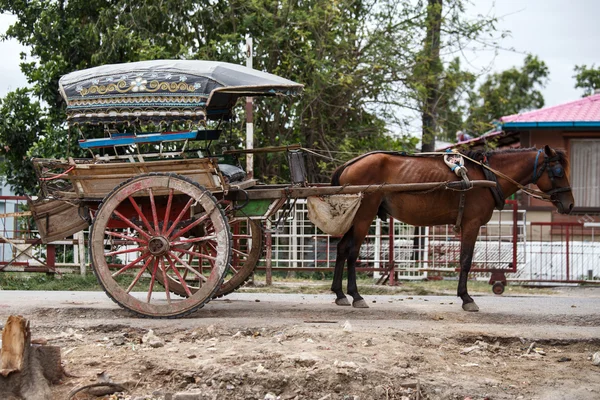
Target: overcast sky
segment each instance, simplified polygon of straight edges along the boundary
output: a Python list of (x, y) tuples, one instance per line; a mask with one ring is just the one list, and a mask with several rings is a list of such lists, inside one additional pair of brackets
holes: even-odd
[[(550, 80), (543, 92), (547, 106), (555, 105), (579, 98), (582, 91), (574, 89), (573, 66), (583, 64), (600, 66), (600, 24), (597, 19), (600, 14), (600, 0), (474, 0), (474, 4), (469, 9), (469, 14), (491, 14), (501, 18), (497, 28), (511, 31), (511, 35), (500, 43), (505, 48), (514, 48), (517, 52), (501, 50), (495, 58), (493, 52), (480, 52), (468, 56), (470, 62), (477, 67), (491, 65), (493, 70), (499, 71), (522, 64), (526, 52), (530, 52), (546, 62), (550, 70)], [(0, 54), (3, 60), (0, 64), (0, 97), (9, 91), (25, 85), (26, 81), (19, 69), (19, 52), (26, 50), (14, 41), (0, 42)], [(14, 21), (14, 17), (7, 15), (0, 15), (0, 32), (5, 32), (6, 28)]]

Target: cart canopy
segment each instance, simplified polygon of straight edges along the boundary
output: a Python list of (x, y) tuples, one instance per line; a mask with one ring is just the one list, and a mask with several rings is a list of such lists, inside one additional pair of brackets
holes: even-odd
[(227, 119), (231, 116), (231, 110), (240, 96), (267, 96), (300, 94), (304, 86), (272, 74), (252, 69), (239, 65), (222, 62), (191, 60), (155, 60), (120, 64), (105, 65), (70, 73), (62, 77), (59, 82), (59, 90), (67, 104), (67, 119), (70, 124), (145, 123), (199, 122), (208, 119), (216, 120)]

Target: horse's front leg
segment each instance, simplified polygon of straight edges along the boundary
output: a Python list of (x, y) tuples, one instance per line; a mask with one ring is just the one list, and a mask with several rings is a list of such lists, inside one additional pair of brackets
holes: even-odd
[(341, 239), (337, 246), (337, 250), (336, 261), (331, 289), (336, 295), (335, 304), (342, 306), (350, 306), (350, 303), (346, 297), (342, 289), (342, 284), (344, 265), (348, 256), (353, 233), (353, 229), (351, 228)]
[(356, 308), (369, 308), (366, 302), (358, 292), (356, 272), (356, 263), (360, 247), (360, 242), (357, 246), (353, 246), (348, 257), (348, 281), (347, 290), (348, 294), (353, 297), (353, 301), (352, 306)]
[(356, 221), (353, 227), (353, 236), (349, 245), (348, 260), (347, 258), (348, 278), (347, 293), (353, 297), (353, 307), (358, 308), (369, 308), (366, 302), (358, 292), (356, 272), (356, 264), (358, 257), (360, 248), (367, 234), (372, 221), (374, 217), (374, 215), (369, 218), (365, 218), (354, 221)]
[(479, 308), (468, 293), (467, 286), (468, 275), (471, 267), (475, 244), (477, 238), (479, 227), (468, 229), (463, 229), (461, 243), (460, 261), (461, 269), (459, 279), (457, 295), (461, 298), (463, 302), (462, 306), (463, 310), (472, 312), (479, 311)]

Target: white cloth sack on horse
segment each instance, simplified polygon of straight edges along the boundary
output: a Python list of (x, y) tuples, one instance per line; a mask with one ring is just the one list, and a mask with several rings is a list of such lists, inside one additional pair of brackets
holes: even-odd
[(324, 232), (331, 235), (337, 236), (345, 234), (351, 227), (355, 214), (360, 206), (363, 195), (359, 194), (351, 194), (324, 196), (309, 196), (307, 200), (308, 216), (311, 222)]

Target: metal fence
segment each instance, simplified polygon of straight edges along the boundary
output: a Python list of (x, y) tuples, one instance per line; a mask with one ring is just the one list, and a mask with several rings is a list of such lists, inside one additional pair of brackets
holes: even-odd
[(544, 222), (531, 222), (529, 229), (529, 239), (527, 243), (520, 246), (519, 252), (527, 254), (528, 262), (521, 266), (517, 272), (510, 279), (514, 281), (542, 284), (569, 283), (600, 283), (600, 223), (564, 222), (560, 223)]
[[(577, 283), (600, 283), (600, 223), (594, 222), (528, 222), (525, 211), (517, 209), (516, 201), (508, 201), (504, 211), (495, 211), (490, 223), (482, 227), (475, 248), (472, 271), (475, 277), (485, 279), (498, 274), (509, 281), (538, 284)], [(453, 232), (452, 225), (416, 228), (392, 219), (385, 221), (376, 218), (359, 253), (358, 270), (370, 273), (377, 279), (383, 280), (438, 279), (444, 276), (455, 275), (459, 269), (460, 237)], [(81, 232), (70, 238), (44, 245), (33, 227), (33, 219), (26, 214), (27, 207), (25, 197), (0, 195), (0, 271), (51, 272), (70, 272), (85, 273), (89, 263), (87, 247), (87, 232)], [(326, 272), (334, 269), (339, 237), (333, 237), (318, 230), (308, 219), (305, 201), (299, 199), (277, 230), (266, 230), (267, 248), (264, 254), (271, 254), (271, 271)], [(267, 259), (262, 258), (259, 268), (266, 269)], [(279, 219), (279, 213), (273, 220)]]
[(22, 196), (0, 196), (0, 272), (74, 272), (85, 273), (88, 263), (85, 238), (88, 233), (80, 232), (72, 237), (64, 240), (43, 244), (34, 225), (33, 219), (29, 216), (26, 198)]
[[(358, 271), (372, 272), (377, 279), (383, 273), (392, 280), (397, 279), (423, 279), (439, 277), (445, 274), (455, 274), (459, 268), (460, 248), (460, 236), (454, 233), (451, 225), (419, 228), (391, 219), (384, 221), (375, 219), (359, 253)], [(283, 224), (274, 233), (268, 233), (271, 244), (271, 267), (273, 271), (328, 271), (334, 267), (339, 238), (324, 234), (308, 221), (305, 201), (298, 201)], [(514, 272), (518, 266), (526, 263), (525, 254), (517, 251), (519, 245), (527, 242), (526, 213), (517, 209), (516, 202), (509, 201), (505, 211), (495, 211), (490, 223), (482, 227), (475, 248), (473, 263), (473, 271), (483, 276), (495, 271)], [(276, 215), (275, 220), (280, 218)]]

